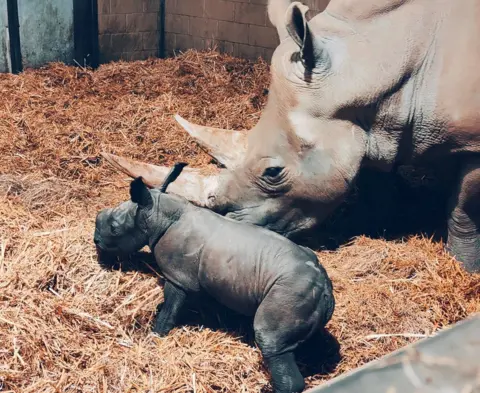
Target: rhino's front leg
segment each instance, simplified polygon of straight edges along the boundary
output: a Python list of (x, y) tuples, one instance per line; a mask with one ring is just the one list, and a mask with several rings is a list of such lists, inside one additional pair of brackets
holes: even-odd
[(175, 327), (178, 316), (185, 302), (187, 296), (185, 291), (168, 281), (164, 285), (164, 302), (160, 311), (155, 320), (153, 331), (160, 336), (166, 336)]
[(448, 234), (447, 249), (451, 253), (462, 263), (467, 271), (472, 272), (480, 272), (480, 159), (476, 158), (465, 164), (460, 172), (461, 178), (457, 189), (451, 200), (451, 211), (448, 223)]

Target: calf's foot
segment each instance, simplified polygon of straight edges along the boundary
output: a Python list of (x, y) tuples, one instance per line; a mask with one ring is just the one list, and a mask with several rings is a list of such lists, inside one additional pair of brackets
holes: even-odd
[(264, 359), (271, 376), (272, 383), (275, 393), (299, 393), (303, 391), (305, 387), (304, 379), (299, 370), (295, 360), (294, 354), (291, 351), (283, 354), (271, 356)]
[[(304, 284), (298, 285), (299, 279), (294, 276), (290, 287), (290, 282), (282, 282), (282, 286), (274, 285), (263, 300), (258, 308), (254, 318), (254, 324), (255, 340), (261, 351), (266, 366), (271, 376), (271, 381), (275, 393), (297, 393), (302, 392), (305, 386), (304, 379), (296, 363), (293, 351), (313, 332), (318, 324), (319, 313), (316, 306), (318, 302), (311, 302), (311, 297), (315, 291), (311, 289), (309, 283), (305, 284), (308, 280), (299, 280)], [(309, 289), (308, 293), (304, 292), (305, 286)], [(317, 287), (316, 294), (321, 292)]]
[(162, 337), (165, 336), (175, 327), (178, 316), (186, 299), (186, 292), (182, 290), (182, 289), (167, 281), (164, 287), (164, 302), (161, 309), (156, 318), (154, 323), (153, 332)]

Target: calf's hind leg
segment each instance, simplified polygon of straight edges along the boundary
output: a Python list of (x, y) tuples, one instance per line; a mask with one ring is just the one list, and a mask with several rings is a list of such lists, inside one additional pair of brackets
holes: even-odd
[(305, 386), (304, 379), (296, 363), (293, 351), (297, 348), (300, 343), (308, 338), (317, 326), (318, 314), (315, 309), (317, 304), (310, 301), (308, 294), (299, 298), (292, 288), (287, 286), (273, 287), (259, 306), (254, 319), (255, 340), (259, 347), (271, 376), (272, 383), (275, 393), (295, 393), (302, 392)]
[(271, 375), (273, 388), (275, 393), (299, 393), (303, 391), (305, 387), (304, 379), (297, 366), (293, 352), (286, 352), (286, 353), (264, 357), (267, 367)]
[(186, 292), (168, 281), (164, 285), (164, 302), (160, 311), (155, 320), (153, 331), (160, 336), (166, 336), (175, 327), (178, 316), (186, 299)]
[(467, 271), (472, 272), (480, 272), (480, 158), (476, 157), (471, 159), (462, 166), (460, 173), (461, 178), (456, 191), (451, 200), (451, 208), (450, 217), (448, 223), (448, 234), (447, 249), (451, 253), (462, 263)]

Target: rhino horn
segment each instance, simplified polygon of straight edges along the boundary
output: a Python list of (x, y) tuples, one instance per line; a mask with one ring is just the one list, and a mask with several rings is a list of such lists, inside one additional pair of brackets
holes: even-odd
[(247, 133), (240, 131), (234, 131), (210, 127), (202, 126), (190, 123), (179, 115), (175, 115), (176, 120), (200, 146), (208, 154), (221, 164), (230, 169), (236, 166), (242, 159), (246, 151), (247, 145)]
[[(207, 206), (208, 198), (215, 190), (218, 184), (218, 175), (212, 175), (208, 176), (200, 174), (200, 170), (186, 167), (175, 182), (170, 184), (169, 189), (171, 192), (184, 197), (193, 203), (199, 206)], [(133, 160), (103, 152), (101, 154), (105, 160), (119, 171), (124, 173), (132, 178), (142, 177), (144, 182), (148, 187), (153, 188), (161, 187), (166, 176), (171, 172), (171, 168), (162, 166), (158, 166)]]

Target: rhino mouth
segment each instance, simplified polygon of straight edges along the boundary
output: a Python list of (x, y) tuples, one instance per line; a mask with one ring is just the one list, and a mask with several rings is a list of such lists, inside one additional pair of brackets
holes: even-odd
[(243, 209), (234, 211), (230, 211), (223, 215), (228, 218), (232, 219), (239, 222), (246, 223), (261, 227), (270, 230), (290, 239), (294, 238), (299, 239), (318, 225), (316, 217), (306, 217), (300, 214), (292, 218), (291, 213), (281, 217), (273, 217), (269, 213), (257, 214), (262, 210), (262, 205), (258, 205)]
[(119, 262), (119, 255), (111, 251), (109, 251), (97, 245), (96, 247), (97, 259), (98, 262), (101, 267), (108, 268), (116, 266)]
[(267, 217), (262, 217), (259, 219), (255, 219), (252, 213), (261, 206), (254, 206), (246, 208), (240, 210), (230, 211), (220, 211), (213, 209), (218, 213), (224, 216), (236, 221), (245, 222), (253, 224), (260, 226), (265, 226), (268, 224)]

